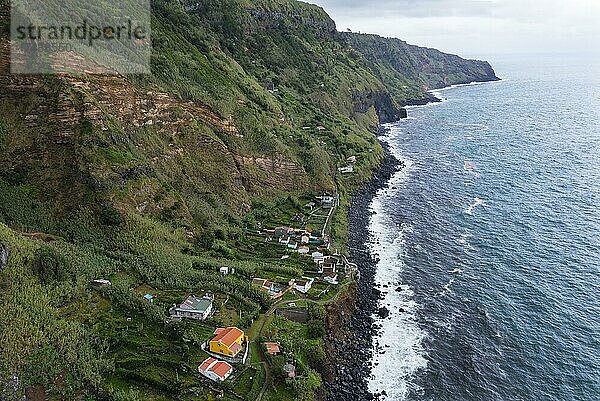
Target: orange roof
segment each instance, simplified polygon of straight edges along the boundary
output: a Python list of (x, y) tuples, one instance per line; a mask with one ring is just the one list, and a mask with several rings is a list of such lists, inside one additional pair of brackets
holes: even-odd
[(211, 341), (220, 342), (230, 348), (236, 341), (240, 337), (244, 335), (243, 331), (235, 327), (230, 327), (225, 329), (218, 329), (214, 331), (216, 335)]
[(280, 353), (280, 344), (275, 342), (265, 342), (265, 345), (267, 353), (271, 355), (276, 355)]
[(212, 363), (216, 361), (216, 359), (211, 357), (209, 357), (200, 365), (199, 370), (202, 371), (207, 371)]
[(199, 368), (199, 371), (203, 373), (211, 372), (215, 373), (219, 377), (223, 378), (232, 370), (232, 366), (225, 362), (219, 361), (215, 358), (209, 357), (203, 362)]
[(220, 361), (213, 365), (213, 366), (211, 370), (218, 376), (222, 378), (226, 376), (232, 369), (232, 366), (225, 362)]

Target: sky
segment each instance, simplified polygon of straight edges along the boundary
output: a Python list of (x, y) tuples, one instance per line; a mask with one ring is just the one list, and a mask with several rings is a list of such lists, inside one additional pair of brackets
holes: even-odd
[(401, 38), (411, 43), (469, 56), (499, 54), (600, 52), (600, 0), (305, 0), (323, 7), (335, 20), (339, 31), (350, 29), (355, 32), (374, 33), (384, 36)]

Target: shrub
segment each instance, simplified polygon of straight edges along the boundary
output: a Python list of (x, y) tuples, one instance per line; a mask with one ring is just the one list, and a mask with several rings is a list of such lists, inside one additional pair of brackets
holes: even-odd
[(69, 278), (69, 271), (67, 262), (63, 255), (53, 248), (46, 246), (35, 251), (33, 265), (33, 272), (39, 279), (42, 284), (50, 284), (50, 283), (63, 281)]
[(111, 206), (103, 206), (100, 212), (100, 219), (103, 224), (109, 226), (119, 226), (122, 221), (121, 215), (117, 209)]
[(307, 325), (307, 333), (310, 339), (317, 339), (321, 338), (325, 335), (326, 331), (323, 322), (318, 320), (313, 320), (315, 321), (310, 321)]

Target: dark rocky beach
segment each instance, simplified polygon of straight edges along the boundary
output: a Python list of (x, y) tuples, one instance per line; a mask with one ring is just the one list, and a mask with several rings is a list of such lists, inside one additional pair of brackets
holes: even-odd
[(329, 350), (331, 362), (330, 375), (325, 400), (331, 401), (370, 400), (378, 397), (369, 393), (367, 382), (370, 371), (372, 341), (377, 329), (372, 318), (374, 314), (385, 315), (387, 311), (380, 307), (381, 292), (375, 288), (376, 261), (372, 257), (368, 248), (370, 215), (371, 217), (370, 205), (378, 190), (386, 186), (392, 175), (403, 167), (401, 162), (397, 159), (385, 147), (385, 156), (380, 167), (371, 180), (353, 195), (351, 205), (348, 211), (349, 229), (349, 240), (348, 247), (351, 261), (357, 265), (360, 273), (353, 296), (345, 300), (345, 305), (337, 305), (334, 310), (329, 310), (330, 321)]

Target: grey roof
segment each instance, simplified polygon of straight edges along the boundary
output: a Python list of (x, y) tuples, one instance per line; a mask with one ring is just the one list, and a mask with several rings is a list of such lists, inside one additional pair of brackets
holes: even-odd
[(180, 305), (179, 305), (178, 309), (188, 311), (195, 311), (204, 313), (212, 304), (212, 300), (206, 298), (202, 298), (190, 296)]

